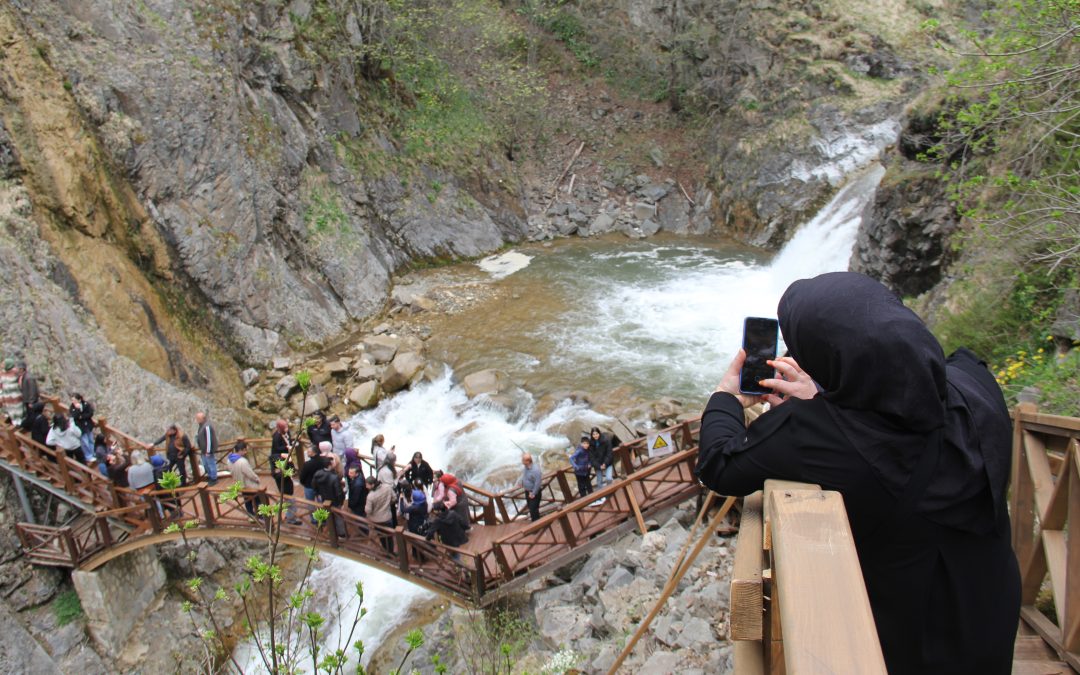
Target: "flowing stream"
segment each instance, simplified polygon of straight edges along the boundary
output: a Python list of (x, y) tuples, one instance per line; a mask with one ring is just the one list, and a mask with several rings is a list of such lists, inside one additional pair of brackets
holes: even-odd
[[(875, 163), (850, 175), (839, 193), (774, 256), (715, 240), (679, 238), (576, 240), (522, 247), (509, 256), (480, 266), (462, 265), (461, 274), (479, 276), (506, 287), (495, 303), (481, 303), (458, 314), (428, 318), (434, 331), (428, 349), (461, 374), (491, 367), (505, 370), (529, 391), (541, 395), (580, 390), (591, 392), (626, 387), (645, 399), (671, 395), (691, 407), (703, 404), (740, 345), (744, 316), (775, 316), (778, 298), (793, 280), (847, 268), (861, 216), (885, 171)], [(414, 451), (421, 451), (434, 468), (443, 468), (477, 484), (499, 489), (516, 479), (521, 447), (538, 454), (567, 447), (569, 440), (562, 431), (570, 423), (603, 424), (604, 417), (566, 399), (544, 414), (531, 396), (524, 397), (508, 410), (479, 398), (471, 402), (449, 374), (397, 395), (350, 420), (359, 445), (365, 448), (374, 434), (383, 433), (403, 464)], [(435, 596), (419, 587), (348, 560), (326, 556), (326, 564), (313, 574), (313, 587), (350, 596), (358, 579), (364, 583), (366, 615), (354, 636), (372, 648)], [(335, 599), (326, 596), (321, 606), (341, 616), (346, 632), (353, 611), (335, 612)], [(334, 626), (330, 626), (329, 646), (337, 643)]]

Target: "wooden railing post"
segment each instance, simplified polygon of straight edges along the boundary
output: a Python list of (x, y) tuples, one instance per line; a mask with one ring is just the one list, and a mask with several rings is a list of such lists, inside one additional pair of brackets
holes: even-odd
[(499, 494), (501, 495), (497, 495), (495, 499), (498, 510), (501, 515), (503, 522), (507, 523), (511, 521), (505, 502), (503, 495)]
[(558, 518), (561, 528), (569, 546), (573, 547), (577, 545), (577, 539), (572, 526), (569, 522), (568, 517), (566, 513), (561, 513)]
[(563, 496), (563, 500), (568, 503), (574, 500), (573, 494), (565, 472), (561, 471), (555, 475)]
[(216, 519), (214, 513), (215, 504), (213, 499), (209, 492), (208, 486), (203, 485), (199, 491), (200, 499), (204, 512), (203, 522), (205, 526), (209, 528), (214, 526)]
[(105, 548), (112, 546), (113, 542), (111, 531), (109, 527), (108, 519), (104, 517), (97, 517), (95, 520), (95, 525), (98, 530), (100, 540)]
[(473, 599), (476, 604), (479, 605), (484, 594), (485, 590), (484, 565), (481, 556), (478, 554), (473, 557), (474, 565), (472, 583)]
[(79, 564), (79, 554), (77, 545), (71, 527), (64, 527), (60, 533), (69, 554), (73, 568), (77, 568)]
[(57, 461), (57, 465), (64, 485), (64, 490), (70, 494), (73, 493), (73, 483), (68, 466), (69, 459), (66, 453), (63, 449), (58, 447), (55, 451), (55, 456)]
[(409, 570), (409, 556), (406, 543), (406, 539), (404, 535), (404, 529), (402, 526), (395, 527), (394, 538), (397, 549), (398, 565), (402, 571), (407, 573)]

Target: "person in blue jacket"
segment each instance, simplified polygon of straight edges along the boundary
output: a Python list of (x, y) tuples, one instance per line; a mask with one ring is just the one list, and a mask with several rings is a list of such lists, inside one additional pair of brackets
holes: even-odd
[(586, 435), (582, 435), (577, 449), (570, 455), (570, 460), (578, 485), (579, 498), (587, 495), (591, 493), (593, 488), (591, 478), (592, 464), (589, 452), (590, 444), (590, 438)]

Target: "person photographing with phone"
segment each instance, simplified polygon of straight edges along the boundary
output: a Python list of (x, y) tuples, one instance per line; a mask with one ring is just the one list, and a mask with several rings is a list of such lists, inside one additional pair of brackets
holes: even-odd
[[(990, 371), (969, 351), (962, 349), (947, 357), (920, 319), (889, 290), (865, 275), (843, 272), (797, 281), (783, 295), (778, 306), (779, 326), (791, 356), (766, 360), (772, 372), (748, 393), (740, 377), (747, 354), (739, 351), (703, 412), (697, 475), (702, 484), (723, 495), (745, 495), (761, 488), (767, 478), (816, 483), (843, 495), (884, 657), (890, 673), (1010, 673), (1020, 599), (1019, 572), (1011, 545), (1005, 495), (1010, 463), (1011, 425), (1004, 399)], [(743, 408), (765, 401), (773, 407), (746, 428)]]

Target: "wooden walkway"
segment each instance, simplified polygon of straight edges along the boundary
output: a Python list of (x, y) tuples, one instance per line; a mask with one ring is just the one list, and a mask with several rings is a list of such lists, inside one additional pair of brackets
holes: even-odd
[[(565, 468), (543, 475), (541, 520), (530, 522), (522, 488), (493, 493), (464, 483), (472, 526), (469, 543), (459, 549), (426, 540), (403, 529), (379, 526), (342, 508), (330, 511), (344, 525), (345, 536), (339, 536), (333, 527), (315, 528), (309, 515), (322, 505), (294, 497), (297, 525), (280, 518), (271, 524), (248, 515), (242, 499), (223, 499), (231, 481), (225, 474), (215, 487), (201, 481), (176, 490), (142, 493), (116, 486), (96, 470), (36, 443), (22, 432), (9, 427), (0, 429), (0, 467), (78, 505), (86, 514), (67, 526), (49, 527), (20, 523), (17, 529), (25, 551), (34, 563), (92, 570), (114, 558), (143, 547), (180, 538), (226, 537), (265, 540), (267, 529), (276, 530), (282, 542), (296, 546), (312, 546), (384, 570), (467, 605), (486, 606), (505, 593), (579, 557), (644, 523), (649, 515), (701, 493), (693, 474), (697, 453), (698, 419), (671, 428), (675, 452), (662, 458), (649, 458), (643, 438), (623, 445), (615, 451), (615, 482), (581, 500), (575, 497), (571, 470)], [(266, 468), (270, 439), (253, 439), (249, 455), (264, 483), (258, 494), (264, 500), (280, 500)], [(139, 449), (139, 442), (101, 422), (100, 430), (128, 450)], [(188, 476), (200, 476), (194, 455)], [(65, 409), (58, 400), (48, 399), (55, 410)], [(361, 455), (361, 460), (370, 465), (373, 458)], [(230, 449), (233, 441), (219, 444)]]

